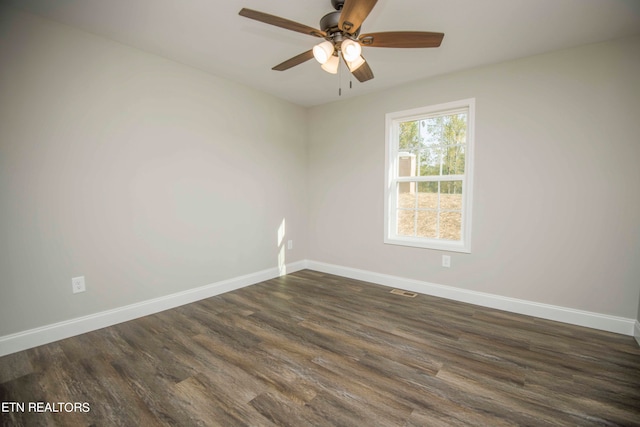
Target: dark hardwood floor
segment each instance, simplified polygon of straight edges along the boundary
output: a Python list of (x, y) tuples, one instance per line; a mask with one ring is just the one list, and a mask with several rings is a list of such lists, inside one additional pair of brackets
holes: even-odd
[[(0, 399), (7, 409), (8, 402), (25, 402), (24, 411), (1, 412), (2, 425), (19, 426), (59, 425), (140, 426), (171, 425), (196, 426), (380, 426), (625, 425), (640, 425), (640, 349), (633, 338), (494, 310), (423, 295), (412, 298), (391, 294), (389, 288), (306, 270), (189, 305), (0, 358)], [(29, 412), (29, 402), (53, 405), (48, 412)], [(64, 403), (88, 403), (77, 411), (65, 412)]]

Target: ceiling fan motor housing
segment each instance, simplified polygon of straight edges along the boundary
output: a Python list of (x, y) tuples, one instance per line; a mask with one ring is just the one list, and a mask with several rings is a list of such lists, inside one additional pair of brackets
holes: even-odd
[[(320, 28), (331, 36), (338, 34), (346, 35), (339, 27), (339, 23), (341, 12), (339, 11), (335, 11), (327, 14), (321, 18), (320, 23)], [(360, 31), (360, 27), (358, 30), (351, 33), (356, 38)]]
[(328, 33), (336, 31), (339, 29), (338, 24), (339, 24), (339, 20), (341, 13), (340, 11), (335, 11), (327, 14), (322, 17), (320, 21), (320, 29)]

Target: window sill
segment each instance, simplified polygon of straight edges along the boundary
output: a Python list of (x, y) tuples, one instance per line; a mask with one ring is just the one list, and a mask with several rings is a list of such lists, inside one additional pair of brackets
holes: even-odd
[(384, 240), (384, 244), (398, 245), (418, 248), (438, 250), (463, 253), (471, 253), (470, 245), (463, 242), (455, 241), (438, 240), (406, 237), (396, 237), (392, 238), (388, 237)]

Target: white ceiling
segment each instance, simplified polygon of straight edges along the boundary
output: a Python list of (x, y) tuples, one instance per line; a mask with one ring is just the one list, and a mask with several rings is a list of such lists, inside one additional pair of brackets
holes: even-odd
[[(320, 18), (333, 9), (329, 0), (7, 0), (12, 5), (40, 15), (197, 68), (252, 87), (304, 106), (313, 106), (375, 91), (427, 77), (482, 65), (640, 33), (640, 0), (380, 0), (362, 26), (362, 33), (396, 30), (411, 30), (445, 32), (442, 47), (435, 49), (404, 49), (364, 48), (364, 54), (376, 78), (363, 84), (353, 79), (353, 89), (349, 89), (349, 74), (343, 69), (342, 77), (325, 73), (314, 59), (284, 72), (271, 71), (271, 67), (308, 49), (322, 40), (238, 16), (238, 10), (245, 7), (280, 16), (317, 28)], [(342, 80), (342, 97), (337, 95)]]

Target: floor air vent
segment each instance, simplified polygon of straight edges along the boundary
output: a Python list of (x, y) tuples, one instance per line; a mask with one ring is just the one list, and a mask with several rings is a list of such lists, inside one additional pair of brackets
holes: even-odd
[(417, 296), (417, 293), (412, 292), (404, 290), (398, 289), (394, 289), (390, 291), (390, 293), (403, 296), (412, 298)]

